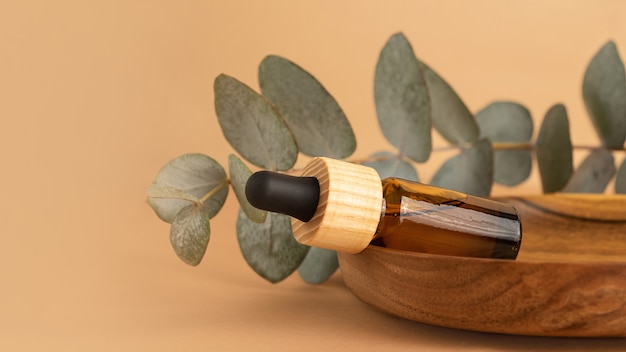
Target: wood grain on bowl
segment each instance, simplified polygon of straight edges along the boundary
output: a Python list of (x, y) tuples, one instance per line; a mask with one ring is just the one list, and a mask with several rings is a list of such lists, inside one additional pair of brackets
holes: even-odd
[(395, 250), (372, 246), (358, 254), (340, 253), (339, 258), (344, 280), (357, 297), (383, 311), (412, 320), (435, 325), (471, 330), (522, 335), (591, 337), (626, 336), (626, 196), (566, 195), (559, 194), (501, 199), (516, 206), (522, 218), (523, 235), (521, 251), (517, 260), (482, 259), (433, 255)]

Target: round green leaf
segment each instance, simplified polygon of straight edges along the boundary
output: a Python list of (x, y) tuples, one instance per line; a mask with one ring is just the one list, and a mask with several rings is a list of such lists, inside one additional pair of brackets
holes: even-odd
[(626, 159), (624, 159), (617, 173), (615, 183), (615, 193), (624, 194), (626, 194)]
[(455, 145), (462, 145), (466, 143), (473, 143), (479, 139), (479, 129), (474, 117), (460, 98), (455, 92), (449, 84), (427, 65), (422, 64), (424, 76), (426, 81), (431, 103), (431, 117), (433, 126), (446, 140)]
[(528, 150), (494, 150), (494, 181), (500, 184), (511, 187), (519, 184), (527, 179), (530, 175), (532, 167), (532, 153)]
[(417, 171), (411, 164), (404, 160), (399, 156), (387, 151), (383, 151), (374, 154), (370, 157), (370, 161), (363, 163), (363, 165), (374, 168), (378, 173), (381, 179), (389, 177), (394, 177), (412, 181), (419, 182)]
[(297, 157), (298, 150), (292, 134), (277, 112), (264, 98), (244, 84), (229, 76), (221, 74), (216, 79), (214, 83), (215, 99), (215, 110), (224, 136), (234, 149), (244, 158), (256, 166), (272, 170), (289, 170), (294, 164)]
[(550, 193), (559, 191), (563, 189), (567, 183), (573, 172), (573, 164), (572, 145), (570, 137), (569, 121), (565, 107), (561, 104), (557, 104), (550, 108), (543, 121), (536, 142), (536, 155), (544, 193)]
[(577, 193), (602, 193), (605, 189), (607, 185), (615, 174), (615, 167), (614, 158), (611, 152), (605, 149), (598, 149), (591, 152), (574, 172), (571, 178), (562, 192)]
[(265, 221), (267, 212), (254, 207), (249, 203), (245, 194), (245, 189), (248, 178), (253, 174), (248, 167), (235, 155), (231, 154), (229, 157), (229, 167), (231, 182), (234, 192), (242, 210), (244, 211), (248, 218), (254, 222), (261, 223)]
[(500, 101), (492, 103), (478, 112), (476, 115), (476, 122), (478, 123), (482, 137), (488, 138), (493, 142), (526, 142), (530, 141), (533, 131), (533, 122), (529, 111), (523, 106), (514, 102)]
[(295, 137), (300, 151), (309, 156), (324, 156), (339, 159), (345, 158), (352, 154), (356, 147), (356, 140), (352, 129), (343, 111), (336, 101), (322, 85), (319, 81), (306, 71), (287, 59), (277, 56), (267, 56), (261, 63), (259, 67), (259, 81), (262, 94), (272, 102), (286, 122)]
[(469, 148), (464, 150), (459, 154), (446, 161), (433, 177), (430, 184), (440, 187), (454, 190), (473, 195), (486, 197), (490, 194), (493, 181), (493, 153), (491, 144), (488, 140), (482, 139)]
[(594, 126), (605, 147), (612, 148), (622, 148), (626, 139), (626, 78), (625, 69), (614, 42), (608, 41), (599, 51), (590, 62), (585, 73), (583, 83), (583, 99)]
[[(501, 101), (503, 102), (494, 102), (483, 109), (476, 114), (476, 120), (480, 129), (481, 137), (487, 138), (495, 143), (522, 143), (529, 142), (532, 136), (533, 130), (533, 122), (529, 111), (523, 106), (517, 103)], [(532, 166), (532, 156), (530, 150), (494, 150), (494, 181), (500, 184), (510, 186), (514, 186), (522, 182), (528, 178), (530, 174)]]
[(195, 266), (199, 264), (203, 257), (206, 251), (210, 236), (210, 231), (209, 214), (204, 206), (200, 204), (191, 204), (183, 208), (177, 215), (172, 223), (170, 231), (170, 240), (171, 244), (179, 258), (189, 265)]
[(426, 83), (424, 79), (421, 65), (416, 58), (412, 48), (406, 37), (401, 33), (397, 33), (390, 38), (380, 53), (375, 73), (374, 93), (377, 115), (380, 127), (386, 139), (403, 154), (417, 162), (423, 162), (429, 159), (432, 147), (431, 136), (431, 123), (430, 118), (431, 108)]
[(197, 202), (208, 195), (203, 204), (209, 217), (215, 216), (221, 209), (228, 194), (228, 181), (225, 171), (214, 159), (202, 154), (185, 154), (170, 161), (160, 170), (148, 192), (148, 202), (159, 217), (164, 221), (172, 223), (178, 214), (184, 207)]
[(298, 268), (304, 259), (310, 247), (299, 244), (294, 238), (291, 228), (291, 221), (288, 216), (275, 213), (267, 213), (265, 223), (256, 223), (247, 218), (244, 212), (240, 210), (238, 216), (236, 228), (240, 249), (249, 266), (257, 273), (272, 283), (278, 282), (286, 278)]
[(311, 247), (304, 260), (298, 268), (298, 273), (305, 282), (311, 284), (317, 284), (328, 280), (337, 269), (339, 265), (336, 251), (315, 247)]

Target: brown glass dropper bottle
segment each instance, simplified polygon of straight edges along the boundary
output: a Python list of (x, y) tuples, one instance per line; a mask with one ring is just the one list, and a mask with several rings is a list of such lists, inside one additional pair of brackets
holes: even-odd
[(511, 205), (419, 183), (393, 178), (381, 180), (374, 169), (364, 166), (327, 158), (314, 158), (304, 169), (302, 175), (298, 177), (264, 171), (253, 174), (246, 185), (246, 195), (251, 204), (255, 207), (292, 216), (292, 229), (297, 240), (303, 244), (352, 253), (358, 253), (371, 244), (395, 249), (437, 254), (489, 258), (515, 259), (519, 251), (522, 236), (520, 220), (515, 208)]

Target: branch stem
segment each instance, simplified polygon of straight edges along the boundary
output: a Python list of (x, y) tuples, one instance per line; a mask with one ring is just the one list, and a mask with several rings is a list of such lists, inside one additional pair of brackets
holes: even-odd
[(510, 143), (494, 142), (491, 147), (495, 150), (530, 150), (534, 149), (534, 145), (530, 143), (526, 142), (522, 142), (516, 143), (512, 142)]
[[(528, 142), (493, 142), (492, 145), (493, 150), (535, 150), (535, 144)], [(374, 162), (383, 161), (391, 159), (404, 159), (411, 163), (415, 163), (412, 161), (407, 159), (401, 154), (390, 154), (381, 156), (347, 160), (349, 162), (357, 164), (362, 164), (366, 162)], [(574, 145), (571, 147), (575, 150), (594, 150), (604, 148), (616, 152), (626, 152), (626, 148), (608, 148), (601, 146), (579, 145)], [(457, 145), (451, 145), (432, 148), (432, 152), (442, 152), (456, 150), (461, 150), (466, 147), (470, 147), (472, 145), (468, 144), (463, 146)], [(286, 172), (289, 174), (296, 174), (302, 171), (302, 168), (294, 168)]]
[(226, 178), (219, 184), (214, 188), (212, 189), (199, 200), (201, 204), (202, 203), (203, 203), (220, 190), (224, 187), (228, 185), (230, 181), (228, 180), (230, 179)]

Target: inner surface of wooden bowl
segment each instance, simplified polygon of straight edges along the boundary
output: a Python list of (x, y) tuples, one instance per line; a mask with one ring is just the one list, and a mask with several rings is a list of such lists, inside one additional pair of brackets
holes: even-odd
[(522, 220), (523, 236), (521, 249), (517, 260), (483, 259), (432, 255), (371, 246), (360, 254), (338, 254), (344, 280), (357, 297), (383, 311), (409, 319), (436, 325), (480, 331), (528, 335), (559, 336), (626, 336), (626, 196), (586, 195), (567, 195), (563, 194), (500, 199), (516, 206)]

